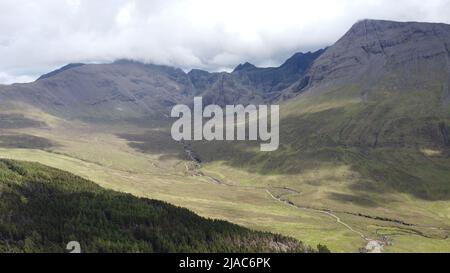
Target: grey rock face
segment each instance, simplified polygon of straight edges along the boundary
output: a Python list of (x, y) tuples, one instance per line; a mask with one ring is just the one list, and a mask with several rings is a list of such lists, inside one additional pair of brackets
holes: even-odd
[(194, 70), (189, 73), (192, 83), (197, 89), (199, 94), (203, 94), (207, 103), (215, 103), (220, 105), (240, 103), (242, 104), (271, 102), (279, 98), (281, 91), (294, 84), (300, 78), (304, 76), (313, 63), (325, 50), (320, 50), (315, 52), (301, 53), (296, 54), (279, 67), (267, 68), (259, 68), (249, 63), (241, 64), (235, 68), (232, 73), (210, 73), (199, 70)]
[(69, 64), (61, 68), (51, 72), (47, 74), (45, 74), (38, 78), (38, 80), (41, 80), (52, 77), (62, 72), (76, 67), (82, 66), (85, 64), (81, 63), (71, 63), (73, 64)]
[(441, 24), (409, 22), (405, 23), (373, 20), (364, 20), (355, 24), (339, 41), (329, 48), (319, 57), (306, 75), (290, 88), (290, 92), (302, 92), (309, 89), (317, 90), (335, 88), (345, 85), (357, 84), (368, 92), (375, 87), (392, 90), (418, 88), (425, 88), (434, 81), (448, 80), (450, 61), (450, 25)]
[(239, 64), (233, 71), (233, 73), (240, 72), (249, 71), (257, 69), (258, 68), (254, 65), (247, 62), (243, 64)]
[(15, 102), (23, 102), (60, 116), (71, 118), (112, 119), (153, 115), (166, 116), (174, 104), (182, 103), (191, 104), (194, 96), (203, 96), (205, 104), (229, 104), (268, 103), (284, 98), (290, 98), (301, 93), (315, 94), (321, 91), (356, 85), (361, 91), (361, 97), (370, 96), (373, 90), (407, 91), (413, 89), (426, 89), (439, 85), (444, 88), (447, 95), (443, 97), (443, 102), (450, 102), (450, 26), (443, 24), (417, 23), (404, 23), (385, 21), (365, 20), (357, 23), (338, 41), (331, 47), (311, 53), (297, 53), (279, 67), (269, 68), (259, 68), (249, 63), (241, 64), (231, 73), (211, 73), (200, 70), (193, 70), (188, 73), (173, 67), (143, 64), (138, 62), (122, 60), (109, 64), (88, 65), (72, 64), (43, 76), (34, 83), (0, 86), (0, 103)]
[(279, 68), (258, 68), (248, 63), (240, 66), (232, 73), (211, 73), (200, 70), (196, 70), (186, 73), (180, 69), (166, 66), (150, 65), (128, 60), (120, 60), (110, 64), (70, 64), (40, 77), (36, 82), (28, 84), (18, 84), (0, 87), (0, 98), (3, 103), (12, 102), (21, 102), (29, 104), (54, 114), (68, 118), (107, 119), (130, 118), (148, 116), (167, 116), (172, 106), (179, 103), (191, 104), (194, 96), (204, 96), (204, 103), (221, 105), (232, 104), (238, 104), (261, 103), (277, 97), (281, 90), (290, 85), (304, 73), (321, 52), (315, 53), (297, 54)]
[(311, 52), (305, 53), (297, 53), (290, 58), (283, 64), (279, 67), (273, 68), (257, 68), (248, 64), (240, 65), (234, 70), (233, 75), (237, 76), (242, 81), (246, 82), (260, 90), (264, 93), (271, 92), (276, 92), (287, 88), (300, 78), (304, 76), (313, 63), (325, 50), (319, 50), (312, 53)]
[(139, 63), (126, 61), (120, 61), (112, 64), (98, 65), (83, 65), (64, 70), (29, 84), (19, 84), (3, 87), (0, 91), (1, 102), (17, 101), (26, 103), (57, 115), (70, 118), (107, 119), (140, 117), (150, 115), (165, 115), (167, 107), (186, 100), (193, 95), (193, 88), (188, 77), (182, 70), (163, 66), (147, 65)]

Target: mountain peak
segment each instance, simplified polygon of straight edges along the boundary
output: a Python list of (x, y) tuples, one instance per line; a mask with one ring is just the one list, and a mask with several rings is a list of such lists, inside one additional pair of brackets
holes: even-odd
[(118, 59), (114, 61), (113, 64), (126, 65), (144, 65), (144, 63), (136, 60), (128, 59)]
[(321, 49), (314, 52), (310, 52), (304, 53), (300, 52), (296, 53), (291, 57), (284, 62), (281, 66), (281, 68), (287, 68), (289, 67), (295, 69), (300, 69), (304, 70), (308, 68), (310, 66), (314, 59), (318, 58), (326, 49)]
[(49, 78), (61, 73), (67, 70), (85, 65), (86, 64), (80, 63), (70, 63), (58, 69), (43, 75), (37, 79), (38, 81), (41, 80)]
[[(353, 27), (357, 27), (362, 25), (373, 24), (380, 25), (380, 26), (384, 25), (389, 26), (387, 25), (403, 24), (407, 24), (416, 23), (414, 22), (404, 22), (388, 20), (374, 19), (361, 19), (354, 24)], [(425, 23), (420, 23), (423, 24), (427, 24)]]
[(418, 22), (412, 21), (408, 22), (392, 21), (387, 20), (367, 19), (363, 19), (355, 23), (350, 29), (348, 33), (361, 33), (368, 34), (376, 32), (381, 32), (390, 31), (394, 32), (398, 29), (409, 29), (413, 32), (419, 32), (421, 31), (426, 32), (432, 30), (436, 27), (441, 27), (448, 28), (449, 25), (441, 23), (436, 23)]
[(393, 74), (399, 75), (396, 82), (390, 82), (390, 88), (408, 90), (425, 86), (431, 83), (428, 74), (431, 69), (436, 73), (447, 73), (450, 48), (448, 47), (450, 39), (450, 25), (435, 23), (405, 22), (366, 19), (356, 22), (347, 33), (316, 60), (308, 75), (298, 83), (296, 92), (300, 92), (307, 87), (324, 88), (341, 85), (358, 84), (367, 92), (377, 89), (376, 85), (382, 83)]
[(256, 66), (248, 62), (247, 62), (243, 64), (239, 64), (233, 71), (233, 73), (236, 72), (252, 70), (257, 68)]

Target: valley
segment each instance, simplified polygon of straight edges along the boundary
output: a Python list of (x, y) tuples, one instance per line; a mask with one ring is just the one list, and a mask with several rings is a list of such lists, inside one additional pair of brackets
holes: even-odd
[(37, 163), (0, 159), (0, 194), (2, 198), (0, 209), (0, 252), (5, 253), (64, 253), (71, 248), (70, 245), (77, 245), (76, 253), (143, 253), (163, 253), (234, 252), (243, 253), (276, 252), (305, 253), (318, 251), (293, 238), (265, 232), (257, 232), (223, 221), (202, 218), (188, 210), (159, 201), (151, 200), (102, 188), (90, 181), (61, 170), (55, 169)]
[[(143, 197), (166, 201), (189, 209), (205, 217), (227, 220), (256, 230), (276, 232), (297, 238), (310, 245), (326, 244), (333, 252), (357, 252), (366, 247), (368, 237), (374, 240), (388, 240), (389, 244), (383, 247), (383, 251), (448, 251), (450, 216), (449, 201), (427, 202), (402, 194), (368, 196), (354, 204), (355, 197), (346, 201), (354, 193), (349, 186), (359, 175), (348, 166), (339, 164), (327, 166), (303, 173), (285, 175), (279, 174), (259, 174), (229, 165), (226, 160), (210, 162), (201, 160), (201, 152), (195, 154), (196, 161), (187, 154), (183, 145), (172, 141), (167, 128), (145, 128), (128, 123), (94, 125), (81, 122), (69, 122), (42, 114), (42, 121), (50, 123), (51, 127), (41, 128), (3, 129), (1, 134), (31, 135), (39, 139), (47, 139), (53, 146), (39, 148), (40, 142), (25, 145), (15, 143), (16, 147), (23, 146), (27, 148), (13, 148), (2, 141), (0, 152), (2, 158), (39, 162), (46, 165), (69, 171), (84, 178), (94, 181), (103, 187)], [(382, 200), (394, 200), (386, 206), (381, 205)], [(35, 112), (29, 116), (35, 118), (40, 115)], [(376, 207), (369, 202), (376, 202)]]
[[(35, 82), (0, 87), (0, 158), (36, 162), (73, 173), (105, 188), (142, 197), (164, 201), (193, 211), (203, 217), (225, 220), (254, 230), (271, 232), (293, 237), (310, 246), (325, 245), (333, 252), (450, 252), (450, 142), (449, 62), (450, 25), (407, 22), (363, 20), (358, 22), (336, 43), (324, 50), (296, 54), (279, 67), (259, 68), (249, 63), (241, 64), (231, 73), (193, 70), (188, 73), (176, 68), (122, 60), (109, 64), (73, 64), (45, 75)], [(278, 151), (261, 152), (259, 142), (191, 141), (177, 142), (172, 139), (170, 130), (173, 120), (169, 119), (170, 109), (178, 103), (190, 104), (195, 96), (203, 96), (204, 102), (223, 106), (229, 104), (280, 104), (280, 143)]]

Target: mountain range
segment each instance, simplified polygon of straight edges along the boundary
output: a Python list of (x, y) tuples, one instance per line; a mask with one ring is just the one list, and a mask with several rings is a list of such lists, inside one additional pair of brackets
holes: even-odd
[[(400, 22), (377, 20), (360, 20), (332, 46), (312, 52), (295, 54), (279, 67), (261, 68), (249, 63), (240, 64), (231, 72), (211, 72), (195, 69), (187, 73), (179, 68), (143, 63), (131, 60), (119, 60), (109, 64), (70, 64), (40, 77), (33, 83), (0, 86), (0, 145), (2, 154), (15, 159), (31, 159), (84, 176), (106, 187), (162, 200), (186, 207), (204, 216), (223, 219), (252, 228), (280, 233), (294, 237), (312, 245), (324, 243), (334, 251), (356, 251), (374, 243), (390, 251), (450, 251), (450, 25), (436, 23)], [(191, 104), (195, 96), (202, 96), (204, 104), (280, 104), (280, 149), (271, 153), (259, 153), (257, 143), (231, 142), (204, 142), (176, 143), (170, 139), (170, 109), (178, 103)]]
[(297, 53), (278, 68), (259, 68), (247, 63), (239, 66), (231, 73), (211, 73), (200, 70), (193, 70), (188, 73), (176, 68), (166, 66), (146, 64), (127, 60), (120, 60), (110, 64), (70, 64), (40, 77), (36, 82), (29, 84), (19, 84), (3, 87), (1, 94), (3, 103), (20, 101), (46, 110), (57, 115), (73, 118), (84, 118), (93, 116), (102, 117), (108, 119), (134, 117), (142, 117), (150, 115), (160, 115), (168, 112), (171, 107), (179, 103), (187, 103), (192, 101), (193, 96), (203, 96), (205, 103), (212, 103), (222, 105), (240, 103), (248, 104), (273, 101), (280, 95), (280, 91), (290, 86), (307, 72), (313, 61), (322, 54), (323, 50), (312, 53)]
[[(238, 65), (232, 73), (210, 73), (206, 71), (194, 69), (187, 73), (179, 69), (172, 67), (139, 63), (134, 61), (120, 60), (110, 64), (70, 64), (40, 77), (36, 82), (29, 84), (18, 84), (2, 87), (2, 101), (22, 101), (54, 112), (76, 117), (80, 117), (89, 113), (102, 114), (104, 108), (109, 109), (104, 115), (108, 117), (123, 116), (138, 116), (158, 113), (163, 109), (185, 101), (191, 100), (192, 96), (203, 96), (207, 103), (223, 105), (230, 104), (269, 103), (279, 100), (280, 96), (289, 98), (306, 91), (317, 92), (351, 84), (359, 84), (362, 91), (362, 97), (370, 96), (371, 90), (383, 88), (393, 90), (428, 88), (436, 82), (444, 83), (447, 92), (443, 99), (447, 102), (450, 98), (448, 85), (449, 55), (449, 28), (446, 24), (406, 23), (372, 20), (364, 20), (357, 23), (333, 46), (313, 52), (295, 54), (279, 67), (269, 68), (259, 68), (249, 63)], [(396, 84), (389, 80), (395, 75)]]

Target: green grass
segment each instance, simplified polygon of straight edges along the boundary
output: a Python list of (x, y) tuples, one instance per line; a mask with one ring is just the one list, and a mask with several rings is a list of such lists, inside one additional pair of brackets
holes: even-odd
[[(361, 99), (357, 86), (318, 95), (304, 96), (281, 105), (281, 146), (276, 153), (260, 153), (258, 143), (195, 143), (191, 146), (203, 160), (201, 172), (222, 181), (225, 185), (218, 185), (206, 177), (195, 176), (186, 167), (189, 163), (180, 146), (172, 141), (163, 123), (156, 126), (128, 123), (91, 124), (59, 121), (51, 123), (50, 129), (35, 128), (11, 129), (8, 134), (26, 134), (51, 140), (55, 145), (46, 150), (5, 148), (0, 150), (0, 157), (34, 161), (69, 171), (93, 181), (105, 187), (137, 196), (163, 200), (192, 210), (204, 217), (227, 220), (256, 230), (276, 232), (297, 238), (309, 245), (326, 244), (333, 252), (355, 252), (365, 245), (365, 241), (326, 215), (294, 208), (274, 200), (266, 193), (266, 189), (290, 188), (298, 193), (284, 196), (294, 204), (334, 211), (355, 229), (374, 239), (384, 236), (376, 231), (380, 229), (403, 231), (401, 235), (390, 235), (393, 244), (384, 248), (388, 252), (450, 252), (447, 236), (450, 232), (450, 167), (449, 148), (444, 144), (439, 128), (440, 123), (450, 124), (449, 107), (441, 103), (439, 90), (431, 91), (416, 90), (394, 93), (381, 90), (372, 94), (365, 100)], [(397, 220), (413, 225), (408, 226), (375, 218)], [(44, 120), (44, 116), (35, 112), (34, 118)], [(354, 214), (360, 214), (374, 218), (361, 217)], [(45, 120), (53, 120), (46, 115)]]
[(175, 207), (159, 201), (139, 198), (126, 194), (103, 189), (89, 181), (66, 172), (44, 166), (40, 164), (5, 160), (0, 160), (0, 194), (2, 198), (0, 204), (0, 252), (64, 252), (66, 244), (70, 241), (78, 241), (84, 252), (310, 252), (314, 251), (294, 239), (274, 234), (253, 231), (222, 221), (204, 219), (185, 209)]

